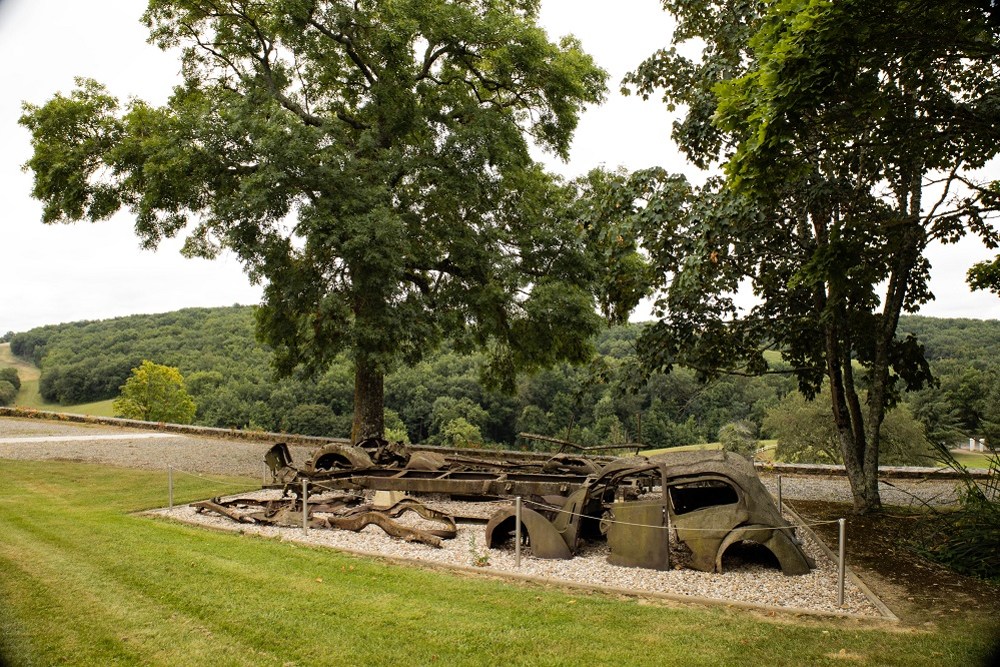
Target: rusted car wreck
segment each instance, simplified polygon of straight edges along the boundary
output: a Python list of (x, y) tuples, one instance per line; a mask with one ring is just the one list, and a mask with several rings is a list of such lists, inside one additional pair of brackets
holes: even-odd
[[(534, 558), (571, 559), (586, 542), (607, 540), (611, 564), (664, 570), (679, 565), (707, 572), (722, 572), (724, 553), (735, 543), (754, 542), (769, 550), (785, 575), (806, 574), (814, 565), (789, 523), (783, 519), (750, 463), (739, 456), (720, 451), (669, 453), (655, 456), (622, 458), (492, 452), (419, 449), (380, 441), (370, 441), (356, 445), (335, 442), (318, 449), (301, 467), (293, 464), (286, 444), (273, 445), (265, 457), (274, 482), (269, 487), (283, 489), (283, 502), (269, 502), (249, 520), (294, 525), (287, 515), (301, 510), (300, 496), (332, 492), (344, 494), (309, 509), (328, 518), (309, 519), (309, 526), (350, 528), (375, 522), (396, 537), (428, 543), (454, 536), (455, 520), (409, 498), (382, 512), (363, 502), (363, 491), (400, 491), (412, 494), (447, 494), (454, 498), (488, 500), (522, 497), (521, 536)], [(497, 511), (486, 524), (486, 544), (493, 548), (510, 541), (516, 532), (516, 511), (513, 506)], [(442, 525), (441, 531), (414, 531), (392, 523), (391, 514), (413, 510)], [(199, 506), (246, 521), (218, 499)]]

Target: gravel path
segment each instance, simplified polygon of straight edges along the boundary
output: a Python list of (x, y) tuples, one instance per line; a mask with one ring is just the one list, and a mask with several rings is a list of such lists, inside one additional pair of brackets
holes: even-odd
[[(552, 561), (525, 557), (520, 568), (515, 568), (513, 548), (485, 550), (483, 525), (461, 524), (457, 538), (445, 541), (442, 549), (391, 539), (373, 525), (358, 533), (342, 531), (312, 530), (304, 537), (300, 529), (264, 527), (241, 524), (185, 506), (156, 512), (179, 520), (364, 553), (469, 567), (477, 554), (488, 556), (489, 566), (484, 570), (548, 578), (565, 582), (621, 588), (641, 592), (663, 593), (791, 608), (879, 616), (877, 608), (854, 585), (847, 585), (845, 609), (836, 608), (836, 567), (811, 540), (807, 532), (800, 531), (808, 550), (819, 566), (806, 576), (784, 577), (779, 570), (750, 562), (729, 564), (723, 574), (708, 574), (685, 569), (662, 572), (608, 565), (606, 545), (588, 548), (570, 561)], [(262, 459), (270, 444), (122, 429), (117, 427), (23, 419), (0, 418), (0, 459), (85, 461), (124, 467), (165, 470), (169, 465), (181, 472), (261, 477)], [(782, 476), (783, 498), (850, 502), (850, 492), (846, 479), (809, 476), (800, 477)], [(907, 480), (882, 489), (886, 504), (943, 503), (954, 499), (954, 483), (941, 480), (926, 482)], [(303, 461), (311, 447), (291, 447), (292, 461)], [(776, 476), (762, 475), (764, 483), (775, 493)]]
[[(84, 461), (132, 468), (165, 470), (169, 467), (193, 473), (243, 476), (261, 478), (263, 456), (273, 443), (235, 441), (162, 432), (153, 433), (110, 426), (0, 417), (0, 458), (27, 460), (57, 460)], [(290, 447), (293, 459), (302, 460), (312, 447)], [(59, 440), (68, 437), (86, 437), (86, 440)], [(135, 437), (121, 439), (129, 434)]]

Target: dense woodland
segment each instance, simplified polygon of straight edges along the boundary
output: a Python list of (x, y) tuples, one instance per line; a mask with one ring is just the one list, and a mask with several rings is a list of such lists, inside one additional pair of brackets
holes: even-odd
[[(460, 354), (445, 347), (414, 367), (399, 367), (386, 378), (386, 414), (390, 437), (430, 443), (484, 442), (506, 445), (533, 445), (517, 442), (517, 432), (541, 433), (591, 445), (640, 441), (651, 448), (715, 441), (722, 427), (737, 422), (761, 438), (776, 437), (781, 421), (774, 415), (795, 409), (795, 382), (776, 359), (776, 373), (760, 377), (726, 376), (702, 383), (693, 372), (682, 368), (637, 383), (635, 342), (643, 324), (606, 328), (594, 341), (597, 353), (588, 365), (560, 365), (519, 379), (514, 395), (485, 390), (479, 378), (484, 358), (476, 354)], [(179, 368), (197, 405), (197, 424), (347, 437), (351, 430), (353, 371), (348, 359), (340, 358), (320, 376), (276, 379), (270, 350), (253, 338), (254, 307), (237, 306), (46, 326), (12, 336), (11, 351), (41, 367), (40, 393), (48, 401), (69, 404), (115, 398), (132, 369), (146, 360)], [(905, 395), (903, 408), (922, 422), (930, 439), (951, 442), (986, 431), (1000, 419), (1000, 363), (993, 352), (1000, 348), (1000, 322), (907, 317), (900, 326), (901, 335), (914, 334), (923, 343), (938, 385)], [(822, 395), (814, 407), (826, 407)]]

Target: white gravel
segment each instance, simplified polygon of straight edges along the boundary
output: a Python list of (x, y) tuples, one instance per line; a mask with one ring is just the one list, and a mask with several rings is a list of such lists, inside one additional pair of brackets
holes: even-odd
[[(845, 590), (845, 607), (837, 607), (837, 570), (835, 564), (827, 559), (805, 531), (798, 531), (806, 550), (818, 564), (808, 575), (786, 577), (776, 568), (750, 562), (728, 562), (724, 573), (705, 573), (687, 569), (664, 571), (614, 566), (607, 563), (607, 544), (587, 547), (570, 560), (545, 560), (532, 557), (528, 548), (523, 551), (521, 566), (516, 566), (513, 544), (500, 549), (485, 548), (485, 529), (482, 524), (460, 523), (457, 538), (443, 541), (440, 549), (417, 543), (409, 543), (387, 536), (378, 526), (370, 526), (359, 532), (319, 529), (310, 529), (305, 536), (302, 529), (242, 524), (210, 512), (199, 513), (189, 505), (148, 512), (155, 515), (214, 528), (384, 557), (411, 559), (437, 565), (468, 567), (484, 556), (489, 564), (482, 568), (484, 573), (497, 574), (509, 573), (550, 579), (556, 582), (623, 589), (639, 594), (665, 594), (778, 607), (798, 610), (843, 613), (872, 617), (882, 615), (863, 592), (848, 581)], [(472, 512), (481, 504), (427, 501), (429, 507), (449, 512)], [(233, 497), (278, 498), (280, 491), (262, 491)], [(499, 505), (490, 502), (487, 513)]]
[[(844, 612), (866, 616), (879, 616), (877, 608), (855, 586), (848, 584), (844, 609), (836, 606), (837, 577), (835, 565), (800, 531), (808, 552), (816, 559), (818, 567), (806, 576), (785, 577), (778, 570), (749, 563), (727, 565), (726, 573), (708, 574), (686, 569), (663, 572), (614, 566), (606, 563), (606, 547), (590, 547), (569, 561), (542, 560), (525, 553), (520, 569), (514, 566), (513, 548), (485, 549), (485, 528), (480, 524), (460, 524), (458, 536), (440, 549), (390, 538), (374, 525), (359, 533), (314, 529), (304, 538), (301, 529), (261, 527), (237, 523), (218, 515), (200, 514), (187, 506), (155, 512), (173, 519), (346, 550), (455, 566), (471, 566), (477, 555), (487, 555), (489, 564), (484, 571), (545, 577), (564, 582), (629, 589), (641, 593), (659, 593), (827, 612)], [(150, 438), (143, 432), (107, 426), (0, 417), (0, 459), (85, 461), (117, 466), (159, 470), (172, 466), (179, 473), (262, 477), (262, 457), (272, 443), (267, 443), (185, 435)], [(944, 504), (954, 502), (955, 482), (903, 480), (880, 487), (886, 505)], [(782, 496), (788, 500), (807, 499), (849, 503), (852, 498), (846, 478), (782, 475)], [(291, 447), (293, 461), (304, 461), (312, 447)], [(776, 475), (763, 473), (762, 480), (773, 494), (776, 490)], [(137, 435), (132, 439), (120, 439), (129, 432)]]

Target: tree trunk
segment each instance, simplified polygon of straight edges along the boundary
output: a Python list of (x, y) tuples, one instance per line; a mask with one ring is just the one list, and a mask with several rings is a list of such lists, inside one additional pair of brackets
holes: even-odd
[(354, 408), (351, 439), (354, 444), (370, 438), (384, 438), (384, 377), (381, 371), (371, 362), (360, 354), (355, 362)]

